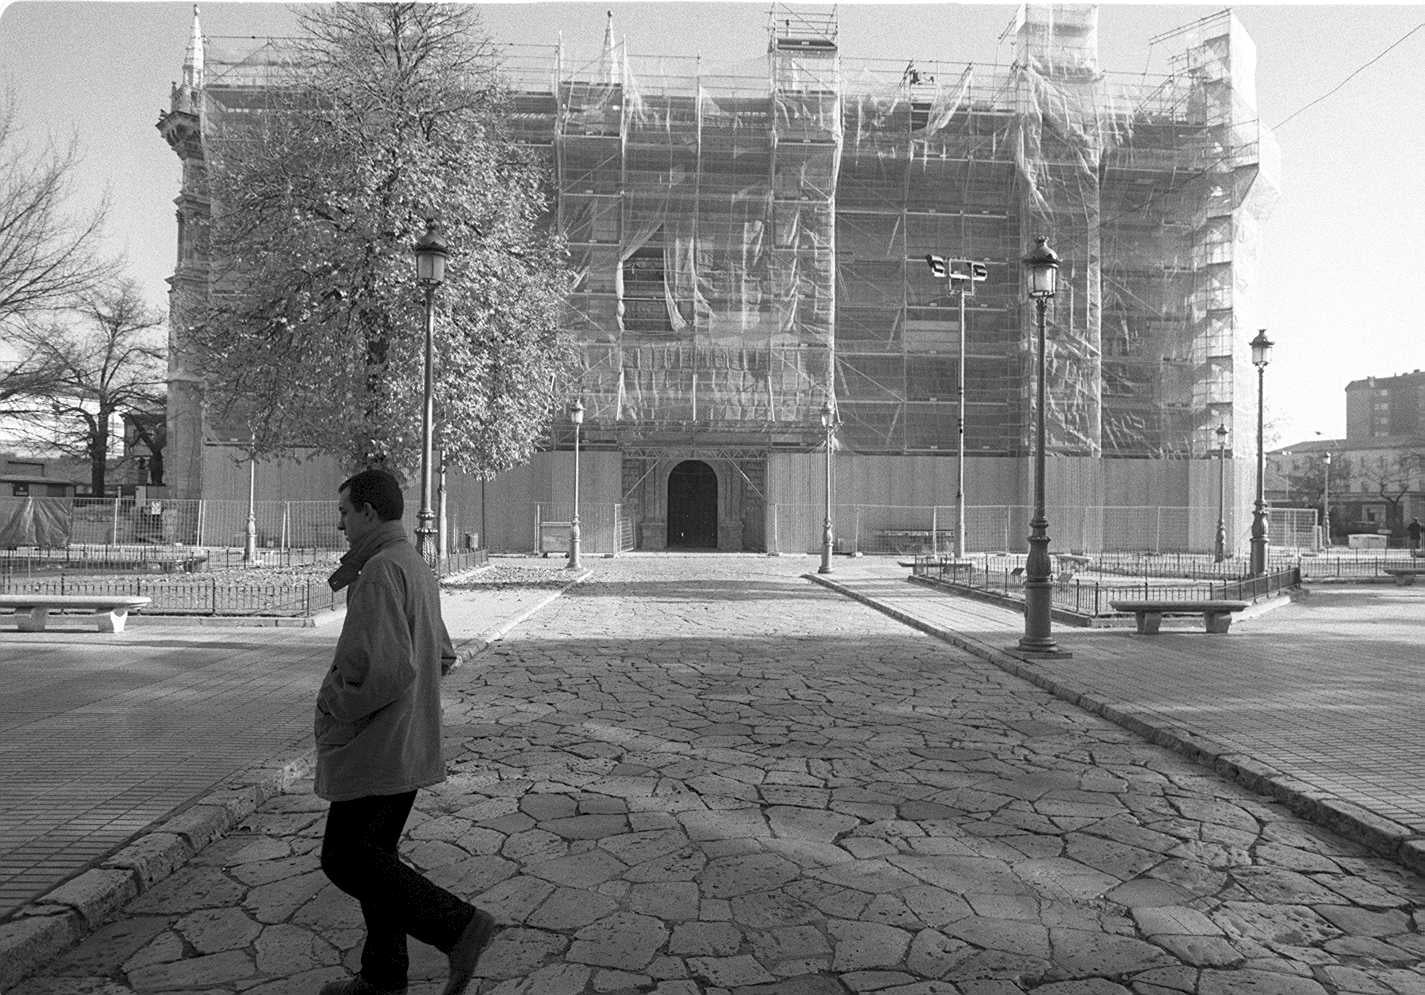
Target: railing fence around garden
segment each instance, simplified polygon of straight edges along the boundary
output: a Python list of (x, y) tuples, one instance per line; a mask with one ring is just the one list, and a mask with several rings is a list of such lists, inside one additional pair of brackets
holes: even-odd
[[(1084, 505), (1047, 508), (1054, 550), (1094, 554), (1118, 552), (1212, 553), (1216, 532), (1198, 511), (1185, 507)], [(956, 533), (956, 510), (953, 505), (917, 506), (854, 504), (832, 506), (835, 551), (840, 553), (909, 555), (952, 552)], [(979, 554), (1025, 550), (1032, 512), (1030, 506), (969, 506), (965, 510), (965, 553)], [(824, 505), (772, 503), (767, 507), (769, 553), (812, 553), (819, 549), (826, 512)], [(1296, 551), (1318, 549), (1321, 542), (1314, 509), (1268, 509), (1269, 543)], [(1228, 535), (1228, 553), (1246, 554), (1249, 535)]]
[[(1178, 578), (1173, 571), (1174, 565), (1156, 557), (1141, 557), (1139, 563), (1127, 566), (1141, 579), (1131, 580), (1127, 577), (1082, 577), (1056, 563), (1051, 601), (1054, 608), (1089, 616), (1112, 614), (1112, 601), (1133, 599), (1181, 601), (1208, 599), (1250, 601), (1301, 583), (1301, 571), (1295, 564), (1273, 563), (1265, 575), (1250, 577), (1203, 574)], [(914, 558), (913, 575), (964, 588), (988, 592), (1010, 599), (1023, 600), (1024, 556), (989, 557), (982, 561), (954, 561), (942, 556), (922, 555)], [(1095, 562), (1094, 567), (1108, 570), (1110, 566)]]
[[(146, 615), (307, 616), (345, 604), (345, 591), (332, 591), (325, 577), (325, 566), (335, 566), (334, 559), (316, 571), (304, 571), (288, 576), (253, 577), (228, 572), (171, 576), (140, 577), (97, 574), (73, 575), (64, 571), (22, 572), (0, 568), (0, 594), (89, 595), (129, 595), (149, 597), (152, 602), (141, 610)], [(439, 572), (442, 577), (460, 574), (488, 562), (483, 550), (448, 555), (440, 563)]]

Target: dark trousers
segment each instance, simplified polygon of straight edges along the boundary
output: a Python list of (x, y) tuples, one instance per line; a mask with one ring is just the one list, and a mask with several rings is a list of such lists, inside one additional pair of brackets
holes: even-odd
[(398, 859), (397, 846), (417, 793), (413, 791), (397, 795), (373, 796), (330, 804), (321, 854), (321, 868), (338, 888), (360, 901), (367, 934), (361, 957), (361, 976), (376, 987), (396, 989), (406, 986), (408, 965), (407, 935), (449, 953), (476, 912), (474, 907), (431, 882)]

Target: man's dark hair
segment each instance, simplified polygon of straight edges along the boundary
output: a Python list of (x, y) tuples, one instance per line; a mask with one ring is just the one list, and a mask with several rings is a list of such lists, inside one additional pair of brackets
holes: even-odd
[(374, 468), (358, 472), (343, 482), (337, 490), (347, 492), (352, 506), (359, 508), (362, 504), (370, 505), (382, 521), (394, 521), (402, 518), (404, 511), (404, 500), (400, 484), (392, 473), (384, 469)]

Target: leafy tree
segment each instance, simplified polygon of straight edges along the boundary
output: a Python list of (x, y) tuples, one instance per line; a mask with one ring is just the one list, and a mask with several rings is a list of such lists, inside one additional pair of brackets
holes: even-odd
[(560, 245), (541, 223), (546, 207), (541, 162), (510, 137), (493, 52), (471, 8), (458, 5), (365, 4), (317, 7), (301, 18), (305, 36), (293, 54), (291, 74), (268, 88), (259, 113), (215, 117), (204, 145), (213, 204), (208, 249), (214, 267), (211, 299), (202, 320), (189, 334), (209, 386), (211, 407), (232, 437), (251, 441), (259, 456), (311, 445), (351, 465), (419, 465), (425, 297), (415, 284), (412, 248), (433, 216), (451, 253), (444, 284), (435, 295), (436, 386), (441, 448), (450, 468), (488, 476), (526, 459), (544, 433), (573, 354), (557, 320), (568, 281)]
[(25, 145), (15, 119), (14, 100), (7, 94), (0, 97), (0, 341), (13, 343), (15, 334), (112, 278), (116, 270), (114, 262), (102, 258), (97, 248), (107, 208), (103, 204), (87, 214), (72, 216), (66, 212), (78, 150), (74, 141), (62, 150), (51, 146), (39, 151)]
[(18, 339), (51, 372), (46, 380), (32, 389), (49, 418), (31, 420), (31, 444), (52, 448), (62, 454), (86, 460), (90, 466), (91, 489), (96, 496), (105, 493), (113, 418), (124, 413), (150, 413), (163, 405), (166, 366), (160, 330), (166, 318), (145, 304), (134, 281), (124, 280), (86, 293), (71, 311), (73, 320), (24, 329)]

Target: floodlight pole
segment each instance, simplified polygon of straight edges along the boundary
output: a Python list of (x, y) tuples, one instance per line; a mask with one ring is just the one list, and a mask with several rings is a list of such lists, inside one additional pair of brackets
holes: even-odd
[(953, 554), (956, 561), (962, 560), (966, 551), (965, 497), (964, 492), (966, 424), (966, 346), (967, 340), (966, 317), (966, 292), (962, 286), (959, 295), (959, 327), (957, 441), (956, 508), (956, 521)]

